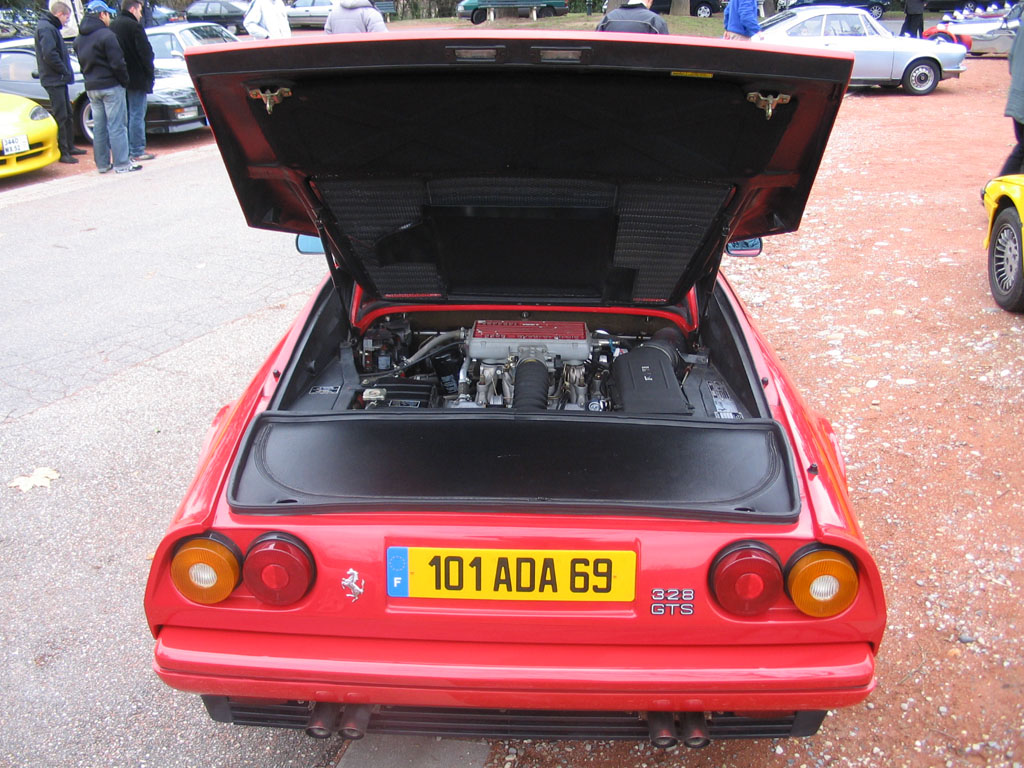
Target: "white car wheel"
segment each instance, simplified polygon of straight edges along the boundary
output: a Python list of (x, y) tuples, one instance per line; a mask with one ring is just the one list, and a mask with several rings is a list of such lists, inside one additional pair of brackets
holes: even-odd
[(913, 95), (927, 95), (935, 89), (939, 81), (939, 71), (937, 65), (932, 61), (921, 59), (911, 63), (905, 72), (902, 82), (903, 88)]
[(1007, 311), (1018, 312), (1024, 311), (1024, 264), (1022, 260), (1021, 223), (1015, 207), (1003, 209), (995, 219), (990, 237), (988, 268), (990, 287), (993, 296), (998, 305)]
[(94, 118), (91, 103), (88, 98), (83, 96), (80, 106), (75, 110), (76, 122), (76, 130), (88, 143), (92, 144), (94, 140)]

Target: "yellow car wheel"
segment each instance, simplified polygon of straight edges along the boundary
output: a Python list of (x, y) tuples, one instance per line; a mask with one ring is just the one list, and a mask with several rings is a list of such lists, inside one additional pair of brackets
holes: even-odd
[(988, 262), (990, 289), (997, 304), (1004, 309), (1013, 312), (1024, 312), (1024, 264), (1022, 264), (1022, 247), (1021, 220), (1015, 207), (1011, 206), (1000, 212), (995, 218), (990, 236)]

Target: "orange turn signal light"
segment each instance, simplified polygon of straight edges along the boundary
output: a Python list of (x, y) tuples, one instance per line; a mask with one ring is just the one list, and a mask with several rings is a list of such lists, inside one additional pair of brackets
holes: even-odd
[(197, 603), (212, 604), (220, 602), (227, 598), (240, 582), (241, 574), (240, 558), (232, 544), (213, 537), (204, 536), (189, 539), (179, 546), (171, 562), (171, 578), (175, 586), (184, 597)]
[(848, 556), (835, 549), (816, 549), (799, 556), (788, 569), (786, 579), (787, 590), (791, 599), (800, 611), (812, 617), (829, 617), (839, 614), (850, 606), (856, 597), (859, 585), (856, 569)]

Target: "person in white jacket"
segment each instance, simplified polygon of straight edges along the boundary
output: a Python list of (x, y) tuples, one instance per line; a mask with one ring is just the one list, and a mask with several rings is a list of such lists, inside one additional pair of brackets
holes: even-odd
[(282, 38), (291, 37), (291, 32), (286, 7), (283, 0), (252, 0), (243, 19), (243, 25), (247, 32), (255, 39)]
[(329, 34), (345, 33), (386, 32), (387, 30), (382, 14), (375, 8), (370, 0), (341, 0), (334, 4), (324, 26), (325, 32)]

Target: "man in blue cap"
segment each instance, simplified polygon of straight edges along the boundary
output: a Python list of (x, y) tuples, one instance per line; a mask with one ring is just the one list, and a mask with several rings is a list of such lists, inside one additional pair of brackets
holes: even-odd
[(129, 84), (128, 72), (123, 52), (116, 36), (109, 28), (110, 18), (117, 13), (102, 0), (91, 0), (86, 7), (86, 14), (80, 25), (80, 33), (74, 44), (92, 109), (94, 124), (93, 150), (95, 162), (100, 173), (107, 173), (112, 167), (117, 174), (141, 170), (142, 166), (130, 159), (127, 126), (126, 88)]

